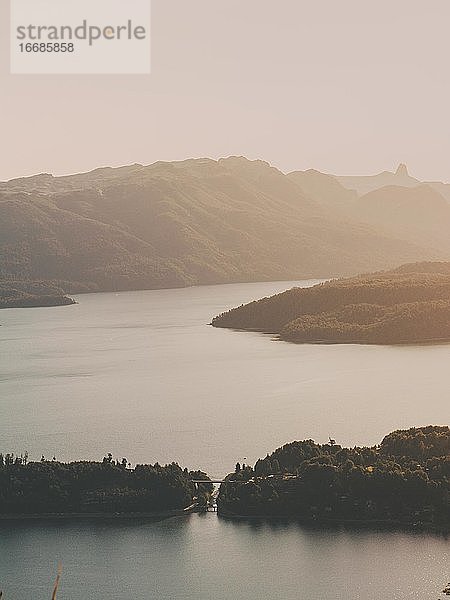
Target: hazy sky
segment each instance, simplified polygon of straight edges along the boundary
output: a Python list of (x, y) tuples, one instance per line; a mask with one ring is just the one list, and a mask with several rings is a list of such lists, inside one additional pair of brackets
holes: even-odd
[(450, 0), (153, 0), (152, 27), (152, 74), (136, 76), (36, 76), (9, 75), (9, 25), (8, 0), (0, 0), (0, 83), (2, 159), (0, 169), (0, 180), (41, 172), (60, 174), (85, 170), (101, 166), (205, 156), (216, 157), (233, 154), (265, 159), (284, 170), (313, 168), (341, 174), (373, 173), (406, 162), (415, 177), (450, 181), (450, 37)]

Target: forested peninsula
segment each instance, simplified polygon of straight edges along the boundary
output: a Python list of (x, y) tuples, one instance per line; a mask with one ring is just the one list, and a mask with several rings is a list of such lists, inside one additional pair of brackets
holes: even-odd
[(65, 306), (75, 304), (75, 301), (65, 293), (64, 289), (59, 283), (27, 281), (10, 281), (0, 280), (0, 309), (9, 308), (23, 308), (44, 307)]
[(280, 339), (293, 342), (388, 344), (443, 342), (450, 342), (450, 262), (431, 262), (406, 265), (394, 270), (369, 274), (346, 279), (337, 279), (308, 288), (294, 288), (274, 296), (249, 303), (215, 317), (212, 321), (212, 326), (278, 334)]
[(227, 483), (221, 485), (218, 501), (219, 515), (232, 516), (291, 517), (310, 523), (335, 523), (364, 524), (368, 526), (389, 525), (412, 526), (450, 531), (450, 429), (446, 426), (429, 426), (395, 431), (384, 438), (379, 446), (346, 448), (331, 440), (328, 444), (320, 445), (311, 440), (297, 441), (285, 445), (264, 458), (257, 461), (254, 467), (236, 465), (236, 471), (227, 476)]
[[(194, 496), (201, 505), (206, 494), (212, 490), (212, 484), (207, 483), (208, 477), (201, 471), (189, 471), (174, 463), (164, 466), (157, 464), (141, 464), (131, 468), (126, 459), (114, 460), (111, 453), (100, 462), (84, 461), (65, 463), (54, 460), (28, 461), (27, 455), (0, 454), (0, 517), (52, 515), (65, 516), (82, 515), (89, 516), (142, 514), (164, 516), (181, 512), (194, 503)], [(196, 488), (193, 479), (206, 481)]]

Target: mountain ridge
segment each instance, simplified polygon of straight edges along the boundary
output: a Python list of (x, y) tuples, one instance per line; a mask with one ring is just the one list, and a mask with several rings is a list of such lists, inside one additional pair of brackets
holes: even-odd
[[(191, 159), (169, 163), (160, 161), (147, 166), (136, 164), (119, 167), (103, 167), (85, 173), (55, 177), (47, 173), (0, 183), (0, 281), (66, 281), (74, 294), (78, 287), (108, 291), (131, 289), (152, 289), (250, 281), (307, 279), (350, 275), (379, 268), (392, 268), (407, 261), (447, 259), (445, 253), (427, 240), (405, 239), (372, 223), (365, 223), (354, 216), (353, 205), (359, 199), (331, 177), (311, 170), (306, 176), (285, 174), (265, 161), (251, 161), (243, 157)], [(341, 204), (350, 206), (332, 208), (336, 194), (340, 194)], [(300, 186), (299, 177), (310, 181)], [(326, 193), (322, 190), (323, 180), (328, 187)]]

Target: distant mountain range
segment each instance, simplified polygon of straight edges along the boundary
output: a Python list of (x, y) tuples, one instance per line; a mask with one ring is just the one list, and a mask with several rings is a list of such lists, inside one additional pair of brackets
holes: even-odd
[(360, 196), (381, 188), (391, 186), (413, 188), (424, 183), (434, 189), (450, 202), (450, 184), (439, 182), (423, 182), (409, 175), (407, 166), (404, 164), (400, 164), (395, 172), (385, 171), (375, 175), (369, 176), (335, 176), (335, 179), (341, 183), (346, 189), (355, 191)]
[(44, 174), (0, 183), (0, 285), (7, 304), (14, 303), (13, 294), (8, 298), (7, 286), (19, 288), (22, 295), (29, 284), (35, 291), (37, 282), (68, 293), (83, 291), (167, 288), (193, 285), (265, 280), (281, 280), (348, 275), (420, 260), (444, 260), (450, 258), (450, 185), (435, 183), (424, 185), (409, 176), (405, 168), (371, 177), (337, 177), (314, 171), (295, 172), (287, 175), (263, 161), (250, 161), (240, 156), (217, 160), (195, 159), (171, 163), (158, 162), (149, 166), (135, 165), (118, 168), (101, 168), (88, 173), (60, 177)]
[(371, 176), (355, 176), (341, 177), (323, 174), (312, 170), (292, 173), (288, 176), (313, 198), (331, 211), (338, 211), (346, 217), (368, 225), (387, 236), (411, 242), (435, 251), (435, 255), (444, 258), (450, 257), (450, 184), (435, 182), (424, 183), (410, 176), (406, 166), (401, 164), (395, 172), (384, 172)]
[(387, 186), (414, 187), (420, 184), (420, 181), (410, 176), (406, 164), (400, 164), (395, 172), (385, 171), (375, 175), (369, 176), (336, 176), (336, 179), (347, 189), (356, 191), (359, 196)]

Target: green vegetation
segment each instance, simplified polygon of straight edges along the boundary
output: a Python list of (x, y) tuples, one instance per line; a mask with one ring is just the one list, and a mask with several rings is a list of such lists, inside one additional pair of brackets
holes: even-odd
[(309, 288), (295, 288), (269, 298), (265, 298), (231, 310), (213, 319), (212, 326), (278, 333), (281, 339), (294, 342), (367, 343), (387, 344), (400, 343), (416, 343), (450, 339), (450, 263), (422, 263), (415, 265), (406, 265), (396, 270), (331, 281)]
[(345, 448), (331, 440), (328, 444), (320, 445), (311, 440), (287, 444), (250, 467), (240, 468), (226, 478), (230, 481), (221, 486), (218, 501), (219, 511), (223, 514), (245, 516), (287, 516), (306, 521), (327, 522), (385, 523), (429, 527), (448, 531), (450, 527), (450, 428), (445, 426), (429, 426), (394, 432), (384, 438), (380, 446)]
[[(62, 463), (55, 460), (49, 461), (43, 459), (39, 462), (29, 462), (26, 455), (19, 457), (10, 454), (0, 455), (0, 515), (57, 514), (165, 513), (169, 511), (181, 510), (192, 504), (196, 491), (192, 479), (208, 479), (202, 471), (189, 472), (174, 463), (165, 466), (155, 465), (138, 465), (132, 470), (125, 459), (116, 462), (110, 454), (100, 462), (83, 462)], [(201, 490), (203, 494), (210, 489), (211, 484), (205, 483)]]

